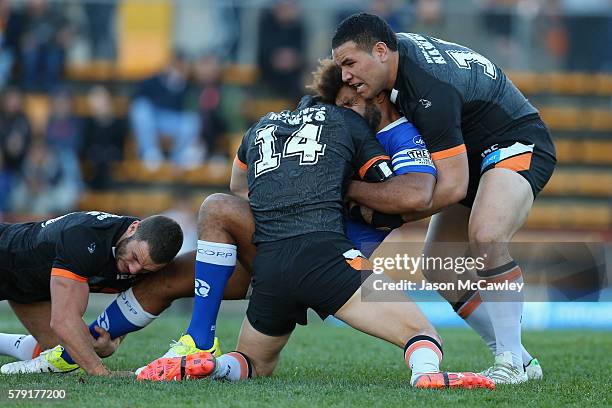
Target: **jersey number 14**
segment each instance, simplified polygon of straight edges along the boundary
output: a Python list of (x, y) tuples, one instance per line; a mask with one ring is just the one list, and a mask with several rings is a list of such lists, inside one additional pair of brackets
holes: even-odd
[(259, 148), (260, 158), (255, 163), (255, 177), (267, 172), (277, 169), (280, 165), (281, 157), (299, 156), (299, 165), (312, 165), (317, 163), (320, 156), (324, 154), (326, 144), (318, 142), (320, 141), (321, 126), (310, 124), (304, 124), (286, 140), (283, 148), (282, 155), (276, 151), (276, 135), (277, 125), (269, 125), (257, 130), (257, 135), (255, 139), (255, 143)]

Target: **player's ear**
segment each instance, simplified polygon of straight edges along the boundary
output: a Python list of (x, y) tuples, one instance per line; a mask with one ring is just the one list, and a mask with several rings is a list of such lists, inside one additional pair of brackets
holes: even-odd
[(138, 228), (140, 224), (140, 221), (138, 220), (133, 222), (132, 222), (128, 228), (127, 232), (129, 237), (134, 235)]
[(372, 52), (372, 54), (378, 58), (381, 62), (386, 62), (388, 59), (389, 50), (387, 46), (384, 42), (380, 41), (374, 45)]

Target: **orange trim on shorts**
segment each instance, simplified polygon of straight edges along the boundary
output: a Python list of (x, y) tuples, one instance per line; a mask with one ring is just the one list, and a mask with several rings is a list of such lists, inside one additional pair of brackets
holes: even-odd
[(345, 259), (348, 265), (352, 268), (358, 271), (371, 270), (373, 269), (373, 267), (369, 260), (363, 257), (359, 256), (353, 259)]
[(67, 270), (58, 268), (52, 268), (51, 275), (51, 276), (62, 277), (73, 280), (81, 282), (86, 282), (89, 280), (88, 279), (84, 277)]
[(31, 358), (33, 359), (39, 356), (42, 350), (41, 351), (41, 347), (39, 343), (37, 343), (33, 351), (32, 356)]
[(406, 364), (410, 367), (409, 361), (411, 355), (416, 349), (423, 348), (428, 348), (434, 351), (438, 357), (440, 362), (442, 359), (442, 353), (440, 349), (433, 343), (429, 341), (425, 340), (420, 340), (410, 345), (410, 346), (406, 351), (404, 356)]
[(364, 178), (366, 173), (369, 169), (376, 161), (381, 160), (390, 160), (389, 156), (383, 155), (379, 156), (377, 156), (372, 158), (365, 163), (359, 170), (359, 175), (362, 180)]
[(460, 154), (466, 152), (466, 149), (465, 144), (462, 144), (451, 148), (440, 151), (432, 153), (431, 152), (431, 156), (432, 160), (439, 160), (452, 157)]
[(518, 172), (519, 171), (529, 170), (532, 157), (531, 151), (526, 153), (520, 154), (501, 161), (497, 163), (494, 167), (497, 168), (504, 168)]
[(243, 380), (248, 378), (248, 364), (245, 358), (242, 354), (235, 352), (230, 352), (226, 355), (234, 357), (239, 362), (240, 366), (240, 379)]
[(240, 168), (246, 171), (248, 167), (247, 164), (243, 163), (238, 157), (239, 156), (235, 156), (234, 163)]
[(473, 312), (482, 302), (479, 292), (477, 292), (456, 312), (462, 319), (468, 318)]
[(512, 269), (499, 275), (494, 276), (486, 279), (487, 282), (494, 282), (492, 283), (506, 281), (511, 282), (515, 281), (519, 278), (522, 277), (522, 272), (521, 267), (517, 266)]

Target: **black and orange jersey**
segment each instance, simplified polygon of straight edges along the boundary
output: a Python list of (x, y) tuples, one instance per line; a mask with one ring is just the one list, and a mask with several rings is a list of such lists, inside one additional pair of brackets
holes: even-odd
[(343, 210), (343, 194), (347, 181), (355, 175), (369, 181), (381, 181), (393, 175), (389, 158), (371, 130), (359, 115), (350, 110), (318, 102), (316, 98), (307, 96), (302, 99), (296, 110), (267, 114), (245, 134), (236, 158), (237, 163), (247, 170), (250, 203), (256, 225), (253, 243), (276, 241), (314, 232), (331, 232), (344, 233)]
[(391, 99), (411, 123), (418, 128), (434, 160), (450, 157), (466, 151), (476, 153), (503, 141), (503, 133), (524, 121), (538, 117), (538, 112), (497, 66), (486, 58), (466, 47), (432, 37), (409, 33), (398, 33), (399, 68)]
[(136, 276), (122, 274), (117, 270), (115, 256), (115, 246), (130, 224), (138, 219), (133, 217), (121, 216), (95, 211), (88, 212), (75, 212), (41, 222), (14, 224), (2, 224), (0, 230), (0, 280), (12, 280), (13, 286), (24, 290), (19, 299), (45, 300), (50, 298), (49, 285), (51, 275), (60, 276), (88, 283), (92, 291), (120, 291), (129, 288), (132, 280)]

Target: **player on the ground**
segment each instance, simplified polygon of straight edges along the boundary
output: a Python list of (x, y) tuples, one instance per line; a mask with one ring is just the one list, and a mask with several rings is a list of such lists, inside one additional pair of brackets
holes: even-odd
[[(253, 262), (252, 292), (236, 351), (216, 358), (205, 352), (182, 357), (162, 358), (148, 365), (139, 375), (139, 379), (168, 380), (207, 376), (232, 380), (271, 375), (278, 361), (280, 353), (297, 323), (306, 324), (306, 309), (312, 307), (322, 318), (333, 315), (358, 329), (404, 348), (406, 362), (412, 370), (411, 385), (424, 388), (494, 388), (494, 383), (485, 377), (470, 373), (440, 373), (439, 366), (442, 355), (440, 342), (436, 333), (412, 302), (363, 302), (361, 290), (363, 264), (364, 260), (344, 234), (343, 209), (343, 192), (346, 181), (355, 174), (368, 181), (382, 181), (392, 176), (389, 159), (364, 122), (354, 112), (318, 102), (313, 97), (304, 97), (296, 110), (267, 114), (246, 133), (234, 164), (231, 183), (233, 191), (246, 188), (255, 222), (253, 241), (257, 249)], [(236, 243), (220, 224), (216, 229), (203, 228), (200, 232), (198, 260), (230, 269), (236, 258)], [(206, 215), (214, 219), (214, 212)]]
[[(435, 242), (467, 242), (474, 256), (488, 255), (485, 270), (479, 271), (479, 276), (490, 280), (522, 281), (522, 272), (508, 252), (507, 244), (525, 221), (535, 197), (549, 179), (556, 163), (554, 146), (548, 131), (535, 109), (497, 66), (481, 55), (463, 46), (426, 36), (416, 34), (394, 33), (385, 21), (377, 16), (363, 13), (348, 17), (338, 27), (332, 41), (333, 57), (342, 70), (342, 79), (366, 99), (374, 97), (384, 90), (391, 92), (391, 99), (405, 116), (419, 129), (436, 165), (438, 177), (430, 209), (421, 212), (399, 211), (389, 206), (390, 198), (381, 187), (353, 181), (347, 190), (348, 197), (377, 211), (403, 213), (406, 222), (434, 215), (430, 223), (425, 248), (426, 256), (436, 256)], [(502, 294), (490, 291), (468, 293), (463, 299), (449, 299), (455, 308), (489, 345), (496, 355), (494, 365), (486, 372), (498, 383), (518, 383), (528, 380), (523, 367), (532, 359), (521, 346), (522, 293)], [(425, 270), (429, 280), (443, 280), (442, 271)], [(461, 248), (456, 255), (463, 256), (467, 248)]]
[[(66, 363), (58, 371), (70, 371), (80, 367), (91, 375), (109, 375), (109, 371), (103, 364), (95, 349), (101, 354), (112, 353), (118, 342), (108, 342), (109, 335), (100, 319), (89, 327), (82, 320), (90, 292), (117, 292), (126, 290), (145, 274), (159, 270), (173, 259), (182, 245), (183, 236), (180, 227), (176, 222), (165, 216), (153, 216), (140, 220), (134, 217), (120, 216), (97, 211), (71, 213), (47, 221), (16, 224), (0, 224), (0, 300), (7, 300), (17, 316), (32, 336), (27, 338), (12, 338), (5, 335), (0, 339), (4, 350), (12, 345), (15, 351), (32, 350), (36, 340), (43, 347), (52, 347), (58, 344), (64, 345), (49, 350), (35, 362), (38, 370), (53, 370), (46, 362), (48, 357)], [(131, 291), (127, 290), (122, 298), (113, 303), (116, 309), (130, 308), (129, 316), (116, 311), (115, 323), (133, 329), (144, 325), (154, 317), (140, 308)], [(2, 373), (12, 373), (14, 368), (9, 364), (2, 367)], [(102, 335), (95, 343), (91, 336), (98, 337)]]

